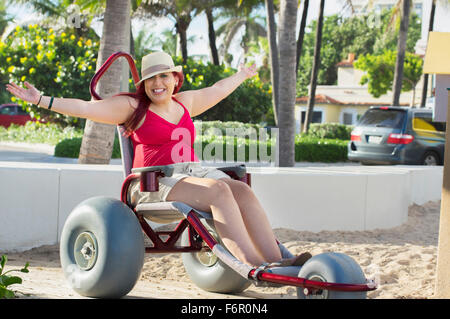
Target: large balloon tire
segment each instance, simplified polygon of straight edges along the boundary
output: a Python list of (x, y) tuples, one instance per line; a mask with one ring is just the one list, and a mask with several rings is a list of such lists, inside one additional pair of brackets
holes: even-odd
[(60, 261), (65, 276), (72, 289), (82, 296), (101, 298), (119, 298), (127, 294), (134, 286), (139, 278), (143, 265), (145, 249), (143, 235), (139, 222), (132, 210), (119, 200), (106, 197), (94, 197), (84, 201), (75, 207), (67, 219), (61, 234), (60, 249)]
[[(327, 282), (351, 284), (366, 284), (366, 279), (362, 270), (358, 263), (353, 259), (347, 255), (339, 253), (323, 253), (312, 257), (312, 258), (307, 261), (299, 271), (298, 277), (313, 280)], [(349, 292), (326, 290), (317, 291), (314, 293), (305, 294), (304, 288), (300, 287), (297, 290), (297, 295), (298, 299), (365, 299), (367, 295), (366, 291)]]
[[(185, 269), (192, 282), (202, 289), (206, 291), (218, 293), (239, 293), (243, 291), (251, 285), (250, 281), (240, 275), (224, 263), (209, 250), (205, 251), (192, 253), (183, 253), (182, 258)], [(218, 242), (223, 245), (216, 233), (213, 221), (201, 218), (201, 221), (212, 236), (215, 237)], [(181, 237), (181, 244), (185, 246), (189, 245), (189, 238), (188, 233), (186, 230)]]

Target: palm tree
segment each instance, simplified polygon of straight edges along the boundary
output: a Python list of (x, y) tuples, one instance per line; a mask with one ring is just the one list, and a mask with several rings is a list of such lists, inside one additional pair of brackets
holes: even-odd
[(399, 102), (402, 85), (404, 64), (406, 49), (406, 42), (409, 24), (411, 4), (411, 0), (402, 0), (401, 7), (402, 5), (401, 15), (400, 28), (398, 37), (397, 50), (397, 55), (395, 69), (393, 84), (393, 96), (392, 105), (399, 105)]
[(269, 42), (269, 54), (271, 63), (270, 66), (270, 71), (272, 87), (272, 102), (275, 125), (278, 126), (278, 121), (279, 99), (278, 101), (279, 93), (279, 63), (278, 48), (276, 38), (276, 34), (275, 13), (273, 0), (265, 0), (266, 16), (267, 31)]
[(309, 0), (305, 0), (303, 8), (302, 17), (299, 29), (299, 35), (297, 41), (297, 46), (296, 67), (296, 72), (298, 72), (300, 58), (302, 51), (303, 42), (305, 31), (307, 16), (307, 14), (309, 6)]
[[(274, 119), (276, 125), (278, 125), (278, 113), (279, 79), (279, 60), (277, 43), (276, 38), (275, 9), (275, 5), (274, 0), (265, 0), (266, 16), (267, 31), (269, 42), (269, 54), (271, 62), (270, 69), (272, 88), (272, 100)], [(296, 72), (298, 72), (299, 63), (302, 49), (309, 4), (309, 0), (305, 0), (304, 3), (301, 24), (300, 22), (299, 35), (297, 40), (296, 63)]]
[(217, 36), (216, 35), (216, 31), (214, 27), (214, 17), (213, 12), (215, 8), (222, 8), (229, 7), (236, 4), (235, 0), (232, 1), (228, 0), (197, 0), (198, 2), (197, 4), (199, 11), (204, 11), (206, 16), (208, 27), (208, 36), (212, 62), (215, 65), (220, 65), (219, 56), (216, 41)]
[(5, 0), (0, 0), (0, 37), (1, 37), (9, 22), (13, 21), (13, 17), (9, 16), (6, 11), (6, 5)]
[[(131, 4), (129, 0), (107, 0), (104, 17), (104, 21), (97, 64), (97, 71), (106, 60), (113, 53), (119, 51), (129, 52), (130, 34), (130, 18)], [(114, 143), (115, 129), (115, 125), (103, 124), (87, 120), (82, 141), (78, 162), (81, 164), (108, 164), (110, 160)], [(124, 75), (121, 63), (116, 62), (109, 69), (101, 79), (97, 90), (102, 97), (108, 97), (122, 90), (129, 90), (122, 85), (126, 81), (128, 84), (128, 77)], [(126, 73), (128, 75), (128, 69)]]
[[(420, 107), (425, 107), (427, 95), (428, 87), (428, 78), (429, 76), (426, 72), (424, 75), (423, 86), (422, 91), (421, 102)], [(436, 0), (432, 0), (432, 5), (429, 20), (429, 26), (428, 30), (429, 32), (433, 31), (435, 12), (436, 4)]]
[(296, 74), (294, 66), (296, 59), (296, 28), (291, 26), (296, 26), (297, 14), (297, 0), (280, 0), (279, 49), (280, 88), (284, 91), (279, 98), (279, 107), (278, 114), (280, 151), (279, 158), (279, 166), (284, 167), (292, 167), (295, 163), (295, 121), (294, 110), (296, 94)]
[[(315, 47), (314, 52), (313, 65), (311, 74), (309, 95), (307, 109), (303, 128), (303, 132), (307, 133), (309, 129), (310, 123), (312, 122), (314, 107), (318, 73), (320, 65), (320, 52), (322, 40), (323, 21), (324, 15), (324, 10), (325, 0), (321, 0), (319, 8), (319, 16), (317, 25), (316, 30)], [(346, 0), (344, 4), (343, 9), (351, 8), (352, 15), (355, 11), (351, 0)], [(298, 57), (302, 54), (297, 51)], [(304, 17), (306, 21), (306, 15), (304, 11)], [(371, 0), (368, 1), (371, 3)], [(304, 4), (307, 6), (307, 3)], [(300, 34), (299, 39), (300, 41)]]
[[(153, 51), (161, 50), (163, 43), (159, 34), (151, 33), (144, 29), (139, 31), (132, 41), (130, 41), (130, 46), (133, 45), (133, 47), (130, 47), (130, 53), (133, 57), (135, 59), (136, 63), (137, 70), (141, 70), (141, 61), (143, 56)], [(133, 34), (130, 34), (131, 37)]]
[(320, 53), (322, 38), (323, 21), (325, 0), (321, 0), (319, 8), (319, 16), (316, 31), (315, 45), (314, 54), (313, 64), (311, 76), (310, 85), (309, 95), (307, 109), (303, 128), (303, 132), (307, 133), (309, 129), (309, 126), (312, 121), (315, 98), (315, 95), (317, 83), (317, 79), (320, 63)]
[(153, 33), (149, 33), (145, 30), (140, 30), (134, 39), (134, 56), (137, 61), (139, 57), (142, 57), (147, 54), (149, 50), (155, 50), (161, 43), (160, 37)]
[(145, 13), (150, 15), (159, 17), (166, 16), (174, 20), (175, 24), (175, 28), (179, 37), (181, 51), (184, 63), (186, 63), (188, 58), (187, 45), (188, 40), (187, 37), (187, 30), (193, 18), (200, 13), (197, 2), (188, 0), (147, 0), (146, 3), (142, 2), (142, 7)]
[[(398, 0), (393, 10), (393, 13), (390, 25), (394, 25), (398, 18), (400, 17), (400, 27), (398, 36), (397, 47), (397, 53), (394, 77), (393, 82), (393, 89), (392, 87), (393, 94), (392, 105), (399, 105), (399, 101), (401, 92), (403, 77), (403, 73), (406, 50), (406, 43), (408, 32), (411, 9), (412, 4), (411, 0)], [(429, 19), (434, 19), (434, 14), (435, 0), (432, 0), (432, 14)], [(373, 5), (373, 0), (368, 0), (368, 7)], [(426, 99), (426, 91), (425, 94), (422, 94), (422, 102), (424, 105), (423, 95)], [(430, 23), (431, 28), (433, 23)], [(429, 81), (425, 81), (424, 84)]]
[(206, 6), (205, 9), (205, 13), (207, 18), (208, 26), (208, 35), (212, 61), (214, 65), (220, 65), (219, 58), (218, 50), (216, 44), (216, 33), (214, 28), (213, 7), (211, 6)]
[[(226, 57), (230, 46), (232, 42), (240, 31), (244, 28), (244, 33), (241, 39), (241, 46), (244, 51), (244, 58), (245, 58), (250, 47), (249, 43), (253, 41), (258, 41), (258, 37), (261, 36), (265, 37), (267, 35), (264, 18), (257, 15), (252, 15), (253, 10), (261, 5), (261, 0), (239, 0), (237, 4), (232, 6), (226, 3), (230, 0), (224, 2), (223, 6), (224, 10), (220, 16), (228, 19), (217, 30), (217, 34), (223, 36), (223, 42), (219, 49), (219, 52), (222, 57)], [(224, 60), (229, 63), (231, 62), (225, 58)]]
[(243, 56), (246, 57), (247, 54), (250, 47), (249, 43), (253, 41), (257, 41), (259, 36), (267, 36), (266, 29), (262, 21), (264, 21), (262, 17), (258, 16), (251, 17), (248, 11), (247, 15), (239, 16), (235, 16), (225, 22), (222, 26), (217, 29), (217, 35), (223, 35), (224, 40), (222, 44), (219, 49), (222, 56), (225, 56), (228, 51), (233, 40), (242, 28), (244, 28), (244, 34), (241, 39), (241, 47), (243, 48), (244, 52)]

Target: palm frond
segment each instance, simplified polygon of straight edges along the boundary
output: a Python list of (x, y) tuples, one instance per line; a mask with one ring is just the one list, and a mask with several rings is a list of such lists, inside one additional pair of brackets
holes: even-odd
[(240, 19), (231, 24), (227, 25), (227, 28), (229, 28), (228, 32), (225, 33), (225, 36), (224, 41), (221, 45), (219, 49), (220, 52), (223, 57), (227, 51), (228, 53), (228, 50), (230, 46), (232, 41), (237, 33), (241, 27), (245, 25), (245, 20), (241, 19)]

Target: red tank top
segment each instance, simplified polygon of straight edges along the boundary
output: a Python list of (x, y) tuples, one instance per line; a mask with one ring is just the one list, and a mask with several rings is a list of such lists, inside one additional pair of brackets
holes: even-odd
[(133, 168), (172, 164), (180, 162), (200, 162), (194, 151), (193, 145), (195, 138), (195, 127), (188, 111), (185, 106), (173, 97), (174, 101), (181, 105), (184, 109), (184, 113), (178, 124), (174, 124), (169, 122), (149, 109), (148, 108), (144, 122), (130, 137), (133, 143), (134, 153)]

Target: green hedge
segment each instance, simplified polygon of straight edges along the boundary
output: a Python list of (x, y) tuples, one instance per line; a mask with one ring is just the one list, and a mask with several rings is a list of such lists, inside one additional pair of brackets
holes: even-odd
[[(257, 136), (259, 136), (260, 130), (265, 127), (258, 124), (248, 123), (244, 123), (236, 121), (194, 121), (195, 126), (197, 135), (211, 135), (216, 133), (218, 129), (223, 136), (227, 135), (227, 129), (243, 129), (249, 132), (256, 132)], [(271, 130), (268, 130), (269, 135)]]
[[(259, 151), (259, 141), (237, 137), (226, 137), (219, 139), (212, 135), (210, 136), (201, 136), (197, 137), (194, 146), (196, 150), (201, 148), (202, 152), (203, 160), (215, 160), (219, 161), (227, 159), (227, 147), (232, 148), (233, 160), (241, 162), (242, 158), (238, 158), (238, 154), (242, 154), (242, 149), (245, 149), (245, 154), (244, 161), (249, 161), (252, 148), (256, 149), (257, 160), (265, 162), (269, 161), (271, 154), (271, 140), (266, 140), (261, 147), (266, 150), (266, 154), (261, 158)], [(347, 160), (347, 141), (332, 139), (320, 139), (311, 137), (297, 136), (295, 142), (295, 162), (305, 161), (310, 162), (341, 162)], [(79, 154), (79, 150), (81, 146), (81, 138), (74, 138), (64, 140), (55, 146), (55, 156), (60, 157), (78, 158)], [(120, 150), (117, 138), (114, 144), (112, 158), (120, 158)], [(222, 156), (219, 158), (215, 151), (222, 148)]]
[[(76, 138), (65, 139), (58, 143), (55, 147), (54, 152), (54, 156), (59, 157), (78, 158), (82, 142), (82, 137), (74, 137)], [(119, 141), (115, 137), (114, 144), (111, 158), (121, 158)]]
[[(197, 129), (197, 135), (194, 147), (196, 151), (201, 149), (203, 158), (200, 160), (214, 160), (221, 161), (227, 159), (227, 147), (233, 150), (233, 161), (249, 161), (252, 148), (256, 149), (256, 160), (265, 162), (269, 161), (271, 154), (271, 147), (273, 140), (269, 139), (262, 142), (262, 148), (266, 150), (264, 156), (258, 155), (259, 147), (259, 139), (249, 139), (248, 137), (226, 136), (226, 128), (235, 128), (254, 129), (259, 134), (260, 125), (235, 122), (205, 121), (201, 123), (201, 131), (199, 122), (195, 122)], [(310, 162), (341, 162), (347, 160), (347, 145), (349, 138), (345, 139), (351, 130), (351, 127), (338, 124), (323, 124), (319, 125), (313, 124), (310, 134), (306, 135), (302, 134), (296, 136), (295, 143), (295, 162), (305, 161)], [(81, 137), (76, 137), (63, 140), (55, 146), (55, 156), (77, 158), (79, 155), (79, 150), (81, 146)], [(120, 158), (120, 149), (118, 140), (116, 135), (113, 151), (112, 158)], [(209, 130), (212, 128), (219, 129), (223, 136), (217, 135), (213, 135), (214, 130)], [(216, 156), (215, 151), (222, 149), (222, 157)], [(245, 151), (245, 158), (238, 158), (238, 154), (241, 155), (243, 148)], [(337, 137), (332, 139), (328, 138), (319, 138), (318, 136), (332, 136)], [(251, 160), (255, 160), (254, 155)]]
[[(307, 137), (298, 135), (295, 140), (295, 161), (300, 162), (304, 161), (311, 162), (340, 162), (347, 161), (347, 145), (348, 141), (335, 139), (322, 139), (306, 136)], [(203, 151), (208, 144), (210, 149), (214, 150), (214, 147), (212, 143), (218, 143), (217, 148), (218, 150), (222, 145), (223, 157), (217, 160), (226, 159), (226, 147), (233, 147), (234, 161), (241, 160), (237, 158), (238, 154), (238, 148), (242, 149), (245, 148), (245, 161), (249, 161), (250, 157), (250, 150), (253, 146), (256, 150), (257, 156), (257, 160), (262, 161), (269, 161), (271, 154), (271, 146), (272, 141), (268, 140), (262, 143), (261, 148), (267, 152), (262, 159), (258, 151), (260, 147), (258, 140), (254, 140), (235, 137), (228, 137), (222, 140), (217, 140), (212, 137), (204, 136), (200, 139), (196, 139), (196, 143), (200, 143)], [(214, 152), (207, 151), (210, 153), (215, 156)], [(204, 158), (206, 160), (211, 160), (210, 158)]]
[(64, 139), (79, 137), (83, 136), (83, 130), (68, 126), (64, 128), (54, 123), (43, 123), (30, 121), (23, 125), (18, 125), (12, 124), (7, 128), (0, 126), (0, 141), (22, 142), (27, 143), (41, 143), (51, 145), (55, 145)]
[[(206, 135), (202, 136), (198, 136), (194, 144), (194, 148), (196, 151), (201, 148), (202, 150), (202, 160), (214, 160), (219, 161), (226, 160), (230, 160), (231, 152), (232, 149), (233, 161), (241, 161), (243, 160), (247, 162), (250, 160), (250, 155), (252, 161), (256, 160), (261, 161), (268, 161), (271, 154), (271, 140), (263, 141), (261, 147), (258, 139), (251, 139), (233, 136), (223, 136), (223, 138), (218, 138), (213, 135)], [(266, 156), (262, 156), (258, 153), (260, 147), (266, 150)], [(215, 150), (222, 151), (222, 154), (216, 154)], [(251, 151), (256, 153), (256, 157), (250, 153)], [(243, 153), (245, 156), (241, 157)], [(229, 149), (227, 154), (227, 148)]]
[(295, 140), (295, 161), (298, 162), (304, 161), (311, 162), (342, 162), (348, 160), (347, 155), (347, 147), (348, 141), (344, 140), (334, 139), (322, 139), (313, 137), (303, 136), (298, 135)]
[(307, 135), (313, 137), (324, 139), (331, 139), (350, 140), (351, 132), (354, 126), (335, 123), (321, 123), (323, 124), (315, 123), (311, 123), (310, 127)]

